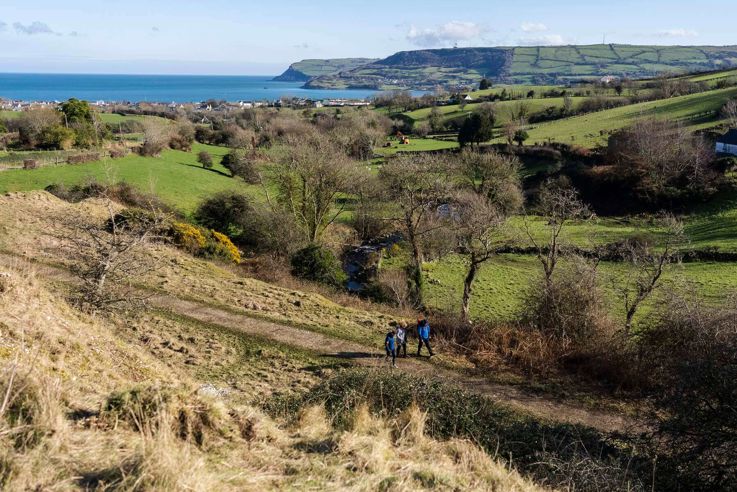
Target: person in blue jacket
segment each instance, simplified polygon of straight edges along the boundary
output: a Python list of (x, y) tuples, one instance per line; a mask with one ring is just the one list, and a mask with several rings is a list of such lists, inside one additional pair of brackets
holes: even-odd
[(392, 327), (392, 330), (388, 332), (385, 339), (385, 343), (386, 355), (385, 360), (388, 360), (390, 356), (392, 360), (392, 367), (396, 369), (396, 350), (395, 331)]
[(419, 341), (417, 355), (419, 358), (423, 344), (427, 347), (430, 357), (434, 356), (430, 343), (430, 326), (428, 322), (425, 318), (419, 318), (417, 326), (417, 333)]

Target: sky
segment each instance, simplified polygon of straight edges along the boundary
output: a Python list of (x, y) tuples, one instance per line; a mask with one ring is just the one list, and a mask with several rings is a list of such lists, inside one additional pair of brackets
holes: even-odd
[(329, 0), (293, 1), (273, 0), (0, 0), (0, 72), (267, 75), (280, 73), (291, 63), (305, 58), (384, 57), (403, 50), (460, 46), (508, 46), (613, 43), (675, 45), (737, 45), (733, 11), (735, 0), (667, 1), (660, 0), (603, 2), (571, 0), (518, 0), (514, 1), (480, 0), (449, 1)]

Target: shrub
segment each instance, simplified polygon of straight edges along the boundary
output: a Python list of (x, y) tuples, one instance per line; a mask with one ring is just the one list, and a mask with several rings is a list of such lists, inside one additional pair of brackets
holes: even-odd
[(296, 252), (291, 258), (292, 274), (299, 278), (317, 282), (323, 283), (337, 287), (341, 287), (347, 281), (347, 276), (343, 271), (340, 263), (332, 251), (324, 247), (312, 244)]
[(730, 490), (737, 481), (737, 414), (734, 409), (737, 393), (737, 303), (733, 300), (718, 308), (705, 306), (698, 300), (675, 298), (667, 302), (660, 314), (657, 326), (643, 334), (642, 343), (645, 365), (644, 372), (650, 376), (653, 394), (660, 408), (656, 415), (661, 430), (674, 453), (674, 479), (672, 485), (687, 490)]
[(567, 265), (560, 265), (548, 283), (543, 277), (533, 285), (527, 297), (527, 312), (523, 313), (523, 318), (533, 328), (551, 335), (567, 344), (579, 345), (586, 342), (602, 328), (602, 320), (606, 319), (606, 310), (603, 304), (603, 296), (598, 286), (595, 267), (581, 258), (575, 258)]
[(87, 153), (67, 156), (67, 162), (70, 164), (79, 164), (91, 162), (95, 161), (100, 159), (100, 153), (90, 152), (92, 153)]
[(256, 168), (255, 161), (248, 157), (244, 151), (239, 149), (233, 149), (221, 159), (221, 164), (230, 171), (233, 177), (240, 176), (247, 182), (251, 184), (258, 184), (260, 181), (260, 177)]
[(190, 121), (185, 120), (178, 121), (174, 130), (170, 137), (168, 144), (171, 149), (189, 152), (192, 148), (192, 145), (195, 139), (195, 131), (194, 126)]
[(47, 149), (69, 150), (74, 145), (76, 137), (75, 131), (62, 125), (58, 124), (45, 128), (42, 132), (40, 137), (41, 141), (38, 148)]
[(272, 253), (289, 256), (303, 244), (299, 230), (294, 223), (291, 216), (267, 209), (254, 207), (248, 197), (240, 193), (227, 191), (218, 193), (202, 202), (195, 213), (195, 218), (202, 226), (227, 234), (237, 246), (263, 253)]
[(249, 197), (241, 193), (228, 191), (222, 191), (201, 202), (195, 214), (196, 221), (205, 227), (225, 233), (238, 242), (249, 227), (250, 220), (255, 212)]
[(128, 150), (124, 147), (120, 148), (114, 148), (110, 149), (109, 154), (111, 159), (116, 159), (125, 157), (128, 153)]
[(207, 243), (206, 237), (200, 228), (183, 222), (173, 222), (170, 231), (170, 235), (176, 245), (192, 254), (199, 254), (202, 249), (204, 249)]
[[(301, 397), (273, 399), (265, 405), (271, 413), (295, 417), (301, 409), (317, 404), (324, 405), (336, 426), (349, 429), (355, 410), (366, 404), (371, 411), (389, 418), (398, 418), (414, 404), (427, 414), (426, 429), (430, 436), (441, 439), (458, 437), (472, 440), (500, 459), (511, 457), (515, 467), (553, 487), (567, 485), (572, 490), (643, 490), (642, 477), (652, 470), (650, 461), (636, 447), (607, 437), (592, 429), (568, 424), (546, 423), (508, 409), (487, 398), (441, 381), (406, 374), (399, 378), (392, 374), (362, 369), (351, 369), (339, 373)], [(585, 487), (589, 478), (585, 472), (594, 462), (600, 470), (597, 480), (598, 486)], [(575, 477), (583, 477), (580, 483), (572, 483)]]
[(169, 231), (169, 236), (176, 245), (193, 255), (220, 259), (225, 261), (232, 262), (237, 264), (241, 262), (241, 256), (240, 252), (227, 236), (214, 230), (210, 230), (186, 223), (182, 222), (173, 222)]
[(234, 263), (239, 264), (242, 260), (240, 252), (227, 236), (211, 229), (210, 234), (211, 238), (209, 237), (204, 250), (211, 256), (221, 258)]
[(198, 153), (197, 161), (204, 167), (202, 168), (208, 169), (212, 168), (213, 164), (213, 162), (211, 154), (206, 151), (202, 151)]

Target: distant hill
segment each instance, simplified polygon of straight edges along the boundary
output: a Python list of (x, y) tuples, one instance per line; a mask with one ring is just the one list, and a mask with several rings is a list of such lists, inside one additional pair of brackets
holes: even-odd
[(737, 66), (737, 46), (716, 47), (712, 46), (693, 47), (679, 46), (646, 46), (602, 44), (579, 46), (471, 48), (436, 49), (399, 52), (387, 58), (318, 75), (313, 69), (309, 74), (305, 88), (353, 88), (430, 90), (439, 87), (476, 85), (483, 76), (498, 82), (548, 84), (613, 75), (634, 78), (652, 77), (662, 73), (676, 73), (714, 70)]
[(368, 64), (378, 60), (369, 58), (346, 58), (344, 59), (306, 59), (293, 64), (283, 73), (273, 79), (274, 81), (291, 82), (306, 82), (315, 77), (334, 75), (346, 70), (350, 70)]

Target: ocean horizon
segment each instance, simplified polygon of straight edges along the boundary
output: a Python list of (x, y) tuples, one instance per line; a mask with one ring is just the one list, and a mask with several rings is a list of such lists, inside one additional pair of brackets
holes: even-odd
[(374, 95), (379, 91), (356, 89), (302, 89), (302, 82), (277, 82), (272, 80), (275, 75), (247, 76), (217, 75), (130, 75), (108, 74), (54, 74), (32, 73), (0, 73), (0, 98), (8, 100), (35, 101), (63, 101), (73, 97), (89, 101), (124, 102), (148, 102), (183, 103), (198, 102), (210, 99), (230, 101), (251, 101), (276, 100), (282, 97), (296, 97), (317, 100), (338, 98), (363, 99)]

